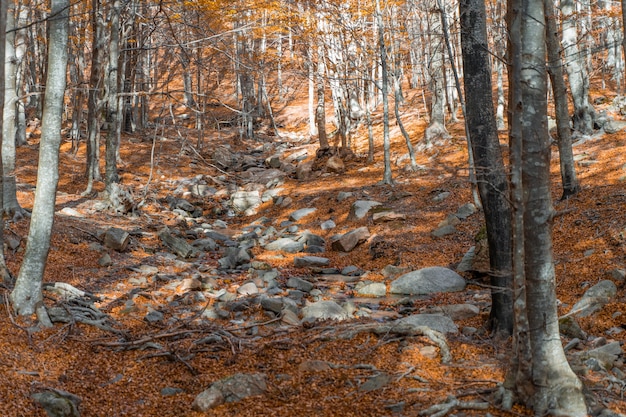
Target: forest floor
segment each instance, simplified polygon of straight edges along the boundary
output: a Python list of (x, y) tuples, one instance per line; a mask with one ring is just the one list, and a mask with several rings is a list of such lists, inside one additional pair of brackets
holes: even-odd
[[(34, 403), (30, 395), (47, 387), (70, 392), (83, 399), (80, 408), (82, 416), (201, 416), (190, 408), (195, 396), (216, 380), (238, 372), (261, 372), (267, 375), (268, 387), (266, 394), (222, 405), (208, 413), (219, 416), (351, 416), (414, 415), (453, 396), (462, 402), (489, 402), (488, 410), (457, 409), (449, 415), (526, 416), (532, 412), (519, 407), (509, 412), (501, 410), (492, 397), (505, 377), (510, 360), (511, 340), (492, 340), (484, 329), (489, 308), (483, 308), (478, 316), (455, 322), (459, 327), (470, 326), (479, 329), (470, 338), (461, 333), (446, 338), (453, 359), (447, 364), (421, 347), (432, 345), (425, 337), (391, 337), (362, 333), (348, 340), (321, 337), (322, 328), (338, 324), (325, 322), (309, 326), (280, 326), (257, 310), (259, 337), (249, 337), (245, 324), (227, 319), (199, 320), (198, 316), (155, 324), (143, 319), (150, 305), (162, 305), (183, 295), (175, 289), (153, 288), (149, 282), (133, 292), (128, 280), (138, 266), (152, 261), (160, 246), (156, 233), (165, 225), (176, 225), (180, 220), (161, 206), (178, 181), (201, 174), (216, 177), (221, 174), (211, 163), (211, 151), (219, 140), (239, 149), (258, 147), (262, 142), (235, 143), (231, 136), (205, 133), (205, 148), (192, 150), (196, 139), (184, 144), (173, 130), (153, 151), (151, 135), (123, 135), (120, 172), (123, 184), (131, 189), (139, 201), (147, 190), (146, 204), (134, 215), (116, 215), (91, 209), (98, 197), (81, 197), (85, 187), (83, 149), (74, 157), (67, 141), (61, 148), (62, 167), (56, 211), (69, 207), (84, 213), (84, 217), (56, 215), (45, 282), (63, 282), (101, 297), (100, 310), (109, 315), (119, 334), (81, 323), (56, 324), (51, 330), (31, 331), (26, 321), (14, 317), (7, 305), (9, 290), (0, 290), (0, 416), (45, 416), (45, 411)], [(452, 138), (434, 151), (417, 153), (417, 162), (424, 168), (414, 173), (394, 167), (395, 186), (377, 185), (382, 176), (382, 149), (377, 148), (375, 164), (358, 157), (346, 162), (346, 172), (303, 181), (287, 179), (284, 186), (294, 202), (286, 209), (265, 202), (258, 213), (279, 222), (296, 209), (314, 205), (320, 213), (332, 214), (339, 226), (345, 223), (348, 207), (336, 204), (338, 191), (358, 191), (377, 201), (389, 201), (389, 195), (399, 196), (393, 211), (405, 214), (407, 220), (381, 225), (368, 224), (392, 249), (387, 257), (370, 257), (365, 246), (347, 254), (327, 253), (334, 266), (356, 265), (384, 282), (378, 271), (390, 263), (409, 268), (456, 265), (471, 246), (482, 225), (480, 212), (464, 221), (453, 235), (437, 238), (430, 234), (446, 216), (472, 200), (467, 174), (467, 156), (462, 122), (449, 126)], [(574, 147), (582, 193), (561, 202), (557, 151), (553, 148), (553, 196), (558, 214), (554, 223), (554, 253), (560, 314), (566, 314), (588, 287), (611, 277), (610, 270), (626, 269), (626, 131), (596, 136)], [(583, 349), (601, 337), (625, 343), (626, 335), (626, 299), (623, 282), (618, 282), (618, 296), (597, 313), (578, 322), (588, 337), (580, 342)], [(626, 413), (623, 387), (609, 371), (585, 371), (579, 375), (597, 401), (617, 412)], [(36, 134), (27, 146), (18, 149), (19, 201), (25, 209), (32, 209), (36, 173), (38, 141)], [(132, 232), (131, 246), (123, 252), (111, 251), (112, 265), (99, 266), (102, 251), (93, 248), (101, 242), (97, 231), (115, 226)], [(27, 239), (28, 218), (6, 224), (5, 235), (12, 242), (6, 253), (10, 269), (17, 276)], [(464, 292), (435, 295), (416, 302), (413, 309), (458, 302), (485, 289), (482, 282), (471, 281)], [(219, 201), (202, 200), (204, 221), (224, 220), (235, 231), (250, 223), (256, 217), (227, 217), (214, 210)], [(196, 341), (222, 331), (232, 335), (230, 346), (220, 349), (196, 349)], [(283, 279), (301, 274), (287, 255), (265, 259), (281, 271)], [(374, 369), (393, 377), (372, 390), (362, 388)], [(409, 124), (411, 137), (422, 138), (424, 122)], [(393, 155), (405, 153), (400, 135), (393, 142)], [(235, 289), (245, 275), (223, 277)], [(317, 361), (336, 364), (321, 370), (306, 368)], [(366, 139), (353, 138), (357, 152), (365, 152)], [(451, 193), (448, 198), (434, 205), (432, 198), (443, 191)], [(180, 274), (176, 264), (162, 267), (162, 272)], [(147, 349), (135, 341), (149, 342), (162, 349)], [(136, 295), (132, 309), (124, 308), (131, 294)], [(407, 308), (390, 303), (385, 310)], [(321, 233), (313, 222), (304, 226)], [(57, 299), (49, 295), (45, 302), (52, 305)], [(266, 137), (265, 141), (285, 141), (277, 137)], [(315, 144), (311, 141), (309, 154), (314, 156)], [(217, 259), (206, 258), (210, 269)], [(151, 154), (156, 156), (152, 173)]]

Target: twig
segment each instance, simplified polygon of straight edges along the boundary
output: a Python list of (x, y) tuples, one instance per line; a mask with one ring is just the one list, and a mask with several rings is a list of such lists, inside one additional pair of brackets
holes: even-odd
[(455, 396), (448, 396), (446, 403), (437, 404), (419, 412), (418, 414), (419, 416), (442, 417), (454, 410), (462, 409), (485, 410), (489, 408), (490, 404), (487, 402), (465, 402), (459, 401)]

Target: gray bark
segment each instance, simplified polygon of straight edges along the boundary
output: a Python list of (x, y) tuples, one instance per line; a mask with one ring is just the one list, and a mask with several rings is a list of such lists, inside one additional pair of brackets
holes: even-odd
[(575, 10), (575, 0), (562, 0), (561, 4), (562, 18), (562, 44), (565, 60), (565, 66), (571, 90), (572, 99), (574, 104), (573, 124), (574, 129), (584, 134), (591, 134), (593, 131), (595, 116), (595, 111), (589, 100), (589, 79), (585, 65), (584, 56), (581, 52), (578, 45), (578, 39), (577, 22)]
[(3, 118), (3, 134), (2, 151), (4, 179), (3, 183), (3, 206), (4, 212), (11, 217), (18, 219), (23, 217), (25, 213), (17, 200), (17, 180), (15, 175), (16, 161), (16, 131), (17, 109), (18, 98), (16, 88), (18, 65), (15, 48), (15, 24), (16, 6), (12, 1), (8, 7), (6, 25), (7, 23), (7, 33), (5, 39), (5, 84)]
[[(0, 282), (7, 286), (9, 286), (13, 284), (11, 275), (7, 267), (4, 252), (4, 222), (0, 222)], [(0, 0), (0, 33), (6, 33), (7, 4), (8, 0)], [(2, 113), (4, 105), (4, 93), (5, 89), (4, 82), (4, 66), (0, 64), (0, 114)], [(5, 44), (0, 41), (0, 57), (5, 57)], [(2, 150), (0, 145), (0, 172), (2, 172)], [(0, 117), (0, 135), (2, 135), (2, 120)], [(0, 208), (2, 205), (3, 193), (0, 193)], [(2, 185), (3, 181), (2, 175), (0, 178), (0, 186)]]
[(524, 277), (516, 284), (516, 325), (514, 339), (515, 358), (512, 365), (514, 390), (521, 401), (538, 415), (565, 415), (574, 417), (587, 415), (581, 383), (568, 365), (562, 346), (559, 332), (552, 251), (552, 231), (551, 223), (554, 211), (552, 205), (550, 189), (550, 146), (547, 125), (547, 81), (545, 59), (546, 52), (544, 7), (543, 0), (511, 1), (509, 21), (520, 22), (519, 37), (511, 30), (511, 37), (516, 55), (510, 57), (514, 80), (511, 107), (515, 113), (513, 118), (520, 118), (520, 137), (514, 137), (515, 143), (511, 150), (514, 155), (512, 171), (514, 215), (514, 271), (516, 279)]
[(376, 17), (378, 28), (378, 43), (380, 55), (382, 72), (381, 88), (383, 104), (383, 120), (384, 140), (383, 144), (384, 152), (384, 170), (382, 183), (390, 185), (393, 184), (390, 157), (390, 142), (389, 123), (388, 80), (387, 53), (384, 38), (384, 29), (381, 9), (380, 6), (380, 0), (376, 0)]
[(460, 4), (461, 28), (461, 41), (463, 57), (464, 82), (466, 102), (465, 104), (466, 124), (474, 158), (478, 188), (484, 212), (489, 250), (490, 262), (490, 277), (492, 289), (492, 307), (490, 315), (490, 326), (494, 333), (512, 334), (513, 328), (512, 268), (511, 209), (507, 198), (509, 193), (506, 171), (501, 151), (493, 105), (490, 58), (487, 39), (486, 24), (486, 16), (484, 0), (462, 0)]
[(565, 199), (578, 193), (580, 189), (575, 169), (573, 155), (571, 133), (569, 123), (569, 116), (567, 95), (562, 66), (562, 62), (557, 34), (557, 28), (556, 17), (553, 4), (551, 0), (545, 0), (546, 30), (546, 39), (548, 58), (548, 62), (547, 69), (549, 74), (554, 96), (555, 109), (558, 137), (558, 145), (560, 160), (560, 168), (563, 193), (561, 199)]
[(106, 77), (107, 117), (108, 129), (106, 141), (105, 160), (105, 188), (107, 193), (111, 193), (113, 188), (113, 184), (119, 181), (117, 166), (119, 141), (119, 99), (118, 95), (119, 89), (119, 64), (120, 26), (121, 0), (114, 0), (110, 6), (110, 24), (109, 57)]
[(10, 296), (13, 308), (17, 314), (27, 316), (36, 313), (41, 325), (52, 326), (43, 303), (42, 282), (49, 250), (54, 216), (56, 191), (59, 175), (58, 169), (64, 95), (65, 91), (68, 53), (69, 11), (69, 0), (51, 0), (51, 16), (49, 25), (48, 64), (46, 90), (42, 120), (42, 133), (40, 142), (38, 172), (33, 210), (25, 254), (15, 286)]

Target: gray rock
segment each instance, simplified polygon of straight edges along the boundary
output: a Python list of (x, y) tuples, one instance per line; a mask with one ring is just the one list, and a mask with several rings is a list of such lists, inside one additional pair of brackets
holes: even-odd
[(265, 247), (266, 250), (275, 251), (283, 251), (289, 253), (296, 253), (301, 252), (304, 248), (304, 243), (296, 241), (290, 238), (280, 238), (275, 241), (268, 243)]
[(266, 296), (261, 298), (260, 303), (262, 307), (266, 310), (271, 311), (275, 313), (280, 313), (283, 308), (283, 302), (282, 297), (268, 297)]
[(237, 289), (237, 292), (242, 295), (249, 295), (258, 294), (259, 290), (255, 283), (251, 282), (247, 282), (249, 283), (244, 284)]
[(192, 242), (192, 246), (202, 251), (208, 252), (211, 251), (215, 251), (218, 247), (218, 246), (215, 240), (209, 237), (205, 237), (207, 238), (198, 239)]
[(172, 396), (181, 393), (185, 392), (184, 391), (183, 389), (175, 387), (165, 387), (161, 389), (160, 392), (162, 396)]
[(597, 359), (602, 365), (606, 369), (610, 370), (614, 365), (618, 358), (624, 354), (619, 341), (615, 341), (591, 350), (585, 352), (584, 356), (591, 358)]
[(47, 388), (43, 391), (32, 393), (31, 398), (41, 406), (46, 412), (49, 417), (80, 417), (79, 406), (82, 401), (80, 397), (68, 392), (51, 388)]
[(313, 163), (312, 161), (309, 161), (305, 162), (299, 162), (296, 168), (296, 178), (299, 180), (305, 180), (310, 179), (313, 175), (312, 166), (313, 168)]
[(437, 203), (443, 201), (448, 198), (451, 194), (451, 193), (446, 191), (440, 193), (434, 197), (433, 198), (433, 202)]
[(303, 308), (302, 311), (303, 319), (315, 319), (324, 320), (328, 319), (337, 320), (345, 320), (349, 318), (347, 313), (340, 305), (333, 301), (320, 301), (311, 304)]
[(353, 196), (353, 193), (351, 192), (347, 192), (343, 191), (338, 193), (337, 198), (336, 198), (338, 202), (340, 202), (344, 200)]
[(309, 292), (314, 288), (314, 284), (301, 278), (295, 277), (293, 277), (288, 280), (286, 284), (288, 288), (292, 288), (305, 292)]
[(303, 218), (317, 211), (317, 209), (315, 208), (304, 208), (297, 210), (290, 214), (289, 219), (292, 221), (298, 221)]
[(381, 204), (380, 202), (365, 200), (356, 200), (351, 206), (350, 212), (348, 216), (348, 220), (353, 221), (359, 220), (364, 218), (369, 212), (373, 207), (380, 206)]
[(454, 334), (458, 333), (458, 328), (450, 318), (446, 316), (437, 314), (418, 314), (412, 315), (394, 321), (398, 324), (408, 324), (415, 327), (424, 326), (445, 334), (450, 333)]
[(461, 261), (456, 268), (457, 273), (458, 272), (465, 272), (469, 271), (473, 269), (473, 263), (475, 256), (475, 251), (476, 247), (472, 246), (465, 254), (462, 259)]
[(266, 157), (265, 163), (268, 167), (277, 169), (280, 168), (280, 167), (282, 163), (279, 155), (273, 155), (267, 158)]
[(237, 402), (245, 398), (264, 394), (267, 390), (266, 376), (263, 374), (246, 374), (238, 373), (213, 383), (209, 388), (197, 395), (191, 407), (196, 411), (205, 412), (224, 403)]
[(323, 247), (327, 244), (324, 238), (308, 231), (305, 231), (296, 239), (305, 243), (305, 245), (310, 246), (318, 246)]
[(382, 212), (374, 213), (372, 219), (375, 224), (399, 220), (406, 220), (406, 215), (401, 213), (397, 213), (393, 211), (384, 211)]
[(402, 275), (391, 283), (390, 289), (390, 293), (395, 294), (407, 294), (422, 295), (440, 292), (449, 292), (460, 291), (464, 289), (466, 284), (465, 280), (457, 273), (447, 268), (441, 267), (428, 267)]
[(429, 313), (440, 313), (445, 315), (449, 317), (453, 320), (461, 320), (471, 318), (476, 316), (480, 313), (480, 309), (476, 305), (472, 304), (454, 304), (450, 305), (443, 305), (432, 308), (429, 311)]
[(322, 267), (330, 265), (330, 261), (328, 258), (313, 256), (305, 256), (303, 257), (298, 257), (294, 259), (294, 265), (297, 267)]
[(162, 322), (164, 318), (164, 314), (162, 312), (155, 310), (151, 310), (144, 318), (145, 320), (150, 323), (155, 323)]
[(369, 283), (362, 286), (362, 287), (358, 288), (357, 292), (359, 295), (366, 296), (382, 297), (386, 295), (387, 288), (385, 284), (380, 282), (372, 282), (374, 283)]
[(238, 191), (231, 195), (230, 202), (231, 207), (237, 212), (242, 213), (258, 208), (262, 203), (259, 191), (257, 189), (252, 191)]
[(332, 249), (337, 251), (346, 252), (350, 252), (357, 246), (365, 241), (370, 237), (370, 233), (367, 227), (364, 226), (346, 233), (333, 240), (331, 244)]
[(332, 220), (326, 220), (328, 221), (324, 221), (320, 226), (321, 229), (325, 231), (330, 230), (336, 227), (336, 225), (334, 221)]
[(617, 288), (614, 282), (609, 280), (603, 280), (587, 290), (583, 296), (572, 308), (570, 314), (574, 314), (580, 317), (587, 317), (598, 311), (612, 299), (617, 295)]
[(455, 216), (462, 220), (474, 214), (477, 210), (475, 205), (471, 203), (468, 203), (458, 208), (457, 212)]
[(261, 199), (262, 202), (275, 201), (280, 195), (284, 190), (282, 189), (284, 188), (272, 188), (274, 189), (267, 190), (262, 194)]
[(222, 168), (229, 169), (235, 165), (236, 161), (235, 155), (227, 148), (224, 146), (219, 146), (214, 150), (213, 157), (213, 162)]
[(435, 237), (441, 237), (455, 233), (457, 231), (454, 226), (450, 225), (445, 225), (443, 226), (438, 228), (434, 230), (431, 234)]
[(378, 374), (371, 377), (360, 386), (358, 390), (362, 392), (368, 392), (377, 390), (382, 388), (386, 386), (391, 382), (393, 378), (387, 373), (382, 372)]

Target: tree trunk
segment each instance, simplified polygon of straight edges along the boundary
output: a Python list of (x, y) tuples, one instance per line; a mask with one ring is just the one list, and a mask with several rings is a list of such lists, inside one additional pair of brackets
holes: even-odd
[(389, 120), (388, 83), (387, 53), (384, 38), (384, 28), (381, 9), (380, 6), (380, 0), (376, 0), (376, 15), (378, 30), (378, 43), (380, 54), (382, 73), (381, 87), (383, 104), (383, 119), (384, 141), (383, 145), (384, 157), (384, 170), (382, 182), (384, 184), (392, 185), (393, 181), (391, 168), (390, 145)]
[[(550, 146), (547, 125), (547, 84), (545, 60), (546, 49), (545, 32), (544, 0), (512, 1), (519, 14), (521, 34), (518, 38), (511, 30), (512, 43), (518, 43), (520, 62), (512, 60), (514, 77), (519, 77), (519, 93), (511, 104), (521, 122), (521, 162), (521, 166), (512, 166), (516, 190), (523, 193), (513, 197), (515, 214), (522, 214), (522, 219), (515, 222), (516, 227), (523, 223), (523, 232), (518, 229), (513, 230), (517, 261), (521, 260), (519, 255), (523, 253), (523, 271), (516, 269), (516, 274), (524, 275), (524, 281), (516, 294), (516, 302), (526, 303), (519, 311), (516, 306), (516, 322), (520, 320), (521, 327), (516, 327), (514, 360), (512, 369), (516, 393), (521, 401), (538, 415), (582, 417), (587, 415), (581, 383), (570, 368), (564, 353), (559, 332), (552, 250), (551, 223), (554, 211), (552, 205), (550, 190)], [(511, 150), (518, 153), (520, 148)], [(521, 181), (518, 175), (521, 171)]]
[(460, 4), (461, 41), (463, 58), (464, 81), (466, 102), (465, 107), (466, 124), (474, 157), (478, 187), (485, 218), (490, 260), (490, 277), (492, 289), (492, 306), (490, 316), (490, 327), (494, 333), (512, 334), (513, 328), (513, 301), (512, 294), (511, 209), (507, 198), (509, 193), (506, 171), (501, 151), (493, 105), (491, 74), (491, 67), (486, 28), (486, 16), (484, 0), (462, 0)]
[(575, 130), (587, 135), (593, 133), (595, 115), (595, 111), (589, 100), (589, 79), (586, 68), (584, 58), (585, 54), (581, 54), (578, 44), (579, 43), (577, 27), (577, 13), (575, 13), (575, 7), (574, 0), (562, 0), (561, 4), (562, 18), (562, 43), (565, 59), (565, 66), (570, 86), (574, 106), (573, 125)]
[(578, 193), (580, 189), (575, 169), (572, 147), (571, 133), (569, 123), (569, 116), (567, 95), (557, 34), (557, 30), (556, 17), (553, 3), (549, 0), (545, 0), (546, 30), (546, 39), (548, 58), (547, 70), (549, 74), (554, 96), (556, 119), (558, 135), (558, 144), (560, 163), (560, 168), (563, 193), (561, 199), (565, 199)]
[(106, 82), (107, 92), (107, 118), (108, 129), (106, 141), (105, 162), (105, 188), (108, 194), (113, 191), (113, 184), (119, 181), (117, 168), (119, 137), (119, 99), (118, 95), (119, 89), (119, 64), (120, 24), (121, 0), (113, 0), (110, 6), (110, 28), (109, 51), (109, 60), (107, 70)]
[(104, 54), (103, 47), (104, 49), (104, 25), (101, 7), (98, 0), (92, 0), (92, 51), (88, 98), (88, 112), (87, 119), (88, 129), (86, 147), (86, 168), (87, 186), (82, 195), (88, 195), (92, 193), (94, 181), (99, 181), (101, 177), (99, 164), (100, 156), (99, 144), (100, 142), (100, 134), (101, 92), (103, 80), (102, 74)]
[(16, 132), (17, 104), (18, 100), (16, 88), (17, 70), (18, 72), (17, 58), (15, 54), (15, 23), (16, 5), (11, 1), (8, 7), (6, 25), (7, 23), (7, 33), (5, 39), (5, 83), (3, 117), (3, 134), (2, 151), (4, 178), (3, 185), (3, 207), (4, 211), (7, 215), (16, 219), (22, 218), (25, 213), (17, 200), (17, 182), (15, 174), (16, 162)]
[[(0, 222), (0, 280), (5, 286), (9, 287), (13, 284), (11, 275), (7, 267), (4, 252), (4, 222)], [(7, 8), (7, 2), (10, 0), (0, 0), (0, 33), (6, 33)], [(2, 114), (4, 103), (4, 94), (5, 88), (4, 84), (5, 80), (4, 73), (4, 66), (0, 64), (0, 114)], [(5, 57), (5, 43), (0, 41), (0, 57)], [(2, 172), (2, 149), (0, 145), (0, 172)], [(0, 207), (2, 207), (3, 199), (3, 193), (0, 193)], [(3, 122), (0, 117), (0, 135), (2, 135), (2, 126)], [(3, 186), (3, 179), (0, 175), (0, 186)]]
[(323, 48), (319, 47), (317, 66), (316, 81), (317, 103), (315, 111), (315, 123), (318, 134), (318, 138), (320, 146), (320, 149), (329, 149), (329, 144), (326, 129), (325, 91), (325, 62), (324, 64), (325, 57), (323, 52)]
[(33, 210), (25, 254), (15, 286), (10, 297), (15, 312), (20, 315), (31, 315), (36, 313), (41, 325), (52, 326), (43, 303), (42, 282), (49, 250), (54, 216), (56, 191), (59, 175), (58, 169), (64, 95), (65, 91), (68, 53), (69, 11), (69, 0), (52, 0), (48, 48), (48, 66), (42, 123), (42, 131), (40, 143), (38, 173)]

